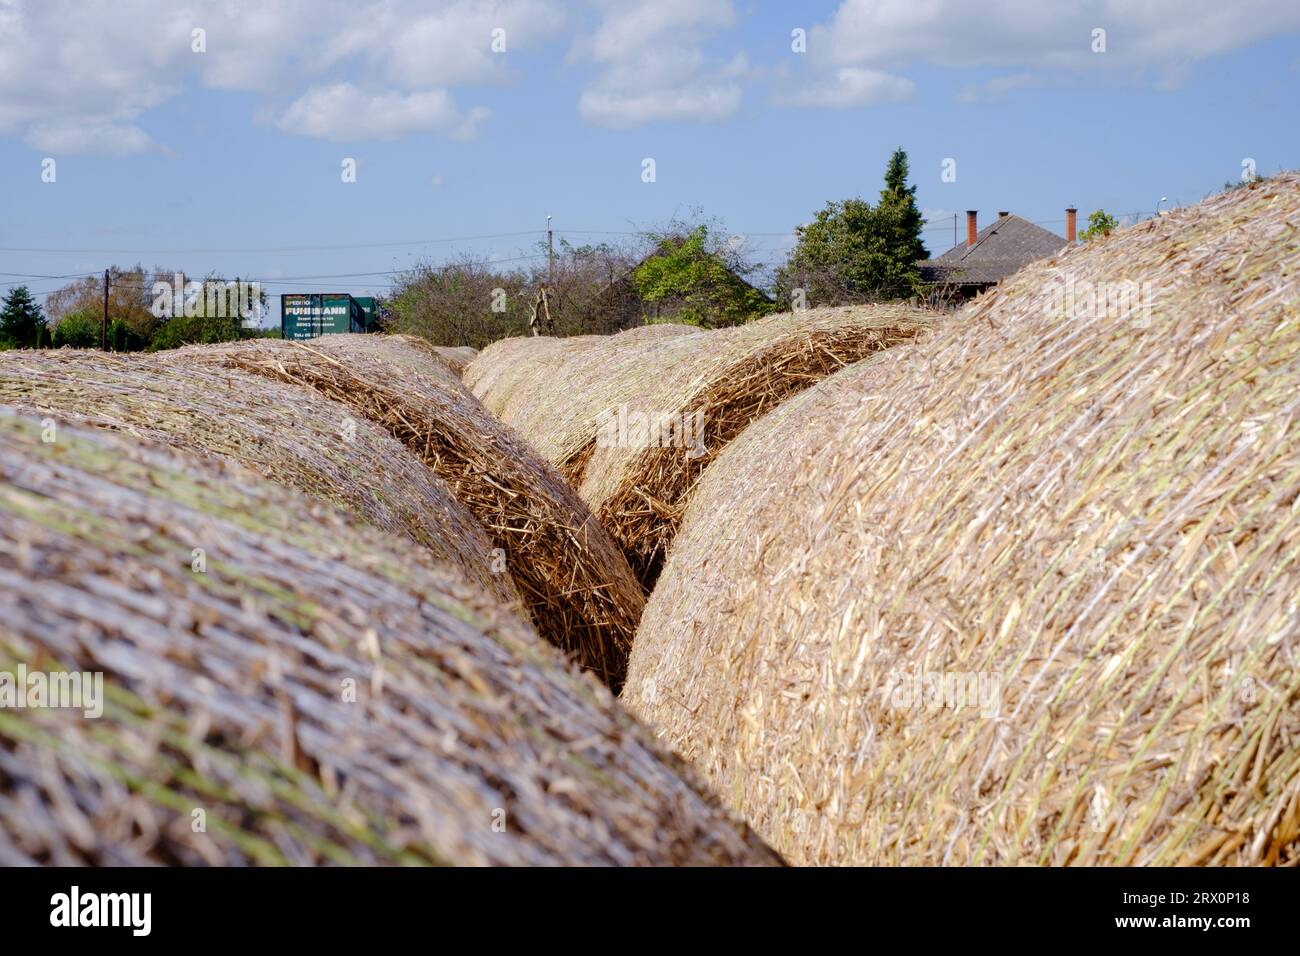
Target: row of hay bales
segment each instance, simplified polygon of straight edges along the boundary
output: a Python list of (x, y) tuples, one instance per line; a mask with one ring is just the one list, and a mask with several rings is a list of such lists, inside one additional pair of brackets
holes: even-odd
[(68, 416), (232, 458), (266, 476), (344, 506), (382, 528), (408, 535), (503, 599), (522, 602), (539, 632), (617, 690), (624, 674), (631, 637), (643, 606), (643, 595), (620, 550), (558, 474), (482, 407), (448, 366), (411, 340), (343, 335), (300, 343), (261, 340), (179, 350), (156, 357), (107, 355), (86, 351), (14, 352), (0, 367), (0, 403)]
[(910, 339), (936, 321), (934, 314), (905, 306), (883, 305), (815, 310), (771, 317), (736, 328), (704, 332), (684, 326), (649, 326), (611, 336), (583, 336), (570, 339), (511, 339), (489, 345), (465, 370), (464, 381), (486, 406), (522, 435), (550, 463), (559, 469), (622, 547), (645, 588), (652, 587), (696, 481), (720, 451), (752, 421), (790, 396), (852, 363)]
[(378, 528), (409, 537), (504, 601), (517, 602), (520, 596), (509, 574), (493, 573), (492, 543), (487, 532), (443, 478), (417, 461), (383, 428), (351, 414), (345, 405), (315, 400), (312, 394), (259, 377), (196, 363), (165, 363), (153, 358), (80, 350), (10, 351), (0, 363), (0, 403), (61, 421), (84, 422), (159, 441), (180, 449), (220, 456), (238, 462), (265, 477), (345, 508)]
[[(767, 864), (780, 862), (749, 829), (728, 816), (591, 675), (574, 669), (520, 617), (466, 574), (456, 559), (464, 526), (430, 524), (418, 533), (396, 535), (231, 461), (286, 462), (288, 483), (299, 482), (297, 456), (271, 428), (254, 432), (239, 402), (213, 391), (213, 411), (226, 411), (237, 446), (229, 459), (194, 450), (220, 444), (215, 431), (184, 442), (170, 406), (155, 407), (159, 427), (90, 427), (0, 406), (0, 673), (101, 673), (103, 697), (81, 699), (84, 709), (9, 704), (0, 709), (0, 865), (44, 864)], [(114, 385), (125, 393), (141, 390), (102, 367), (86, 367), (105, 406)], [(368, 505), (334, 464), (321, 467), (326, 481), (361, 513)], [(364, 453), (400, 467), (385, 438), (362, 428)], [(333, 453), (328, 427), (301, 436), (323, 463)], [(119, 396), (113, 414), (134, 418), (132, 399)], [(141, 436), (145, 430), (179, 442), (186, 451)], [(435, 481), (420, 491), (438, 501)], [(431, 548), (428, 534), (448, 539)], [(237, 384), (255, 394), (252, 378)], [(12, 373), (12, 352), (0, 364)]]
[[(702, 475), (638, 630), (623, 698), (789, 861), (801, 864), (1300, 864), (1300, 267), (1300, 174), (1240, 188), (1029, 267), (927, 335), (856, 364), (791, 398), (738, 436)], [(578, 443), (552, 442), (547, 453), (557, 462)], [(1130, 296), (1128, 309), (1105, 306), (1117, 290)]]

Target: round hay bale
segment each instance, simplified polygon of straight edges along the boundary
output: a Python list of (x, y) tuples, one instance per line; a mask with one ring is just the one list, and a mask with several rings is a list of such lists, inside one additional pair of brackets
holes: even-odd
[[(367, 339), (379, 339), (389, 344), (389, 353), (394, 361), (403, 362), (414, 370), (420, 369), (431, 359), (446, 365), (459, 379), (468, 363), (478, 354), (476, 349), (469, 347), (453, 347), (435, 346), (429, 340), (417, 335), (384, 333), (367, 335)], [(316, 338), (316, 342), (358, 338), (353, 334), (333, 334)], [(400, 343), (406, 348), (396, 347), (392, 343)]]
[(103, 429), (63, 426), (49, 442), (40, 419), (0, 408), (0, 669), (32, 693), (39, 683), (84, 691), (80, 699), (11, 699), (0, 710), (0, 862), (7, 864), (352, 864), (427, 863), (532, 865), (772, 863), (777, 859), (743, 825), (731, 820), (594, 680), (570, 668), (517, 617), (408, 541), (347, 520), (345, 515), (217, 458), (202, 459)]
[[(587, 346), (613, 342), (622, 343), (674, 337), (703, 331), (699, 327), (672, 323), (656, 323), (625, 330), (613, 335), (586, 335), (561, 338), (539, 336), (506, 338), (490, 344), (468, 366), (464, 374), (465, 383), (488, 408), (508, 423), (512, 423), (505, 414), (507, 405), (523, 384), (537, 381), (537, 363), (554, 359), (562, 362), (564, 358)], [(524, 389), (526, 401), (532, 391), (530, 387)]]
[(313, 389), (352, 408), (358, 414), (386, 429), (450, 485), (456, 496), (482, 523), (494, 545), (504, 552), (504, 561), (540, 633), (597, 674), (615, 691), (621, 686), (631, 639), (645, 599), (622, 553), (570, 487), (516, 435), (491, 415), (442, 362), (410, 362), (415, 352), (382, 336), (328, 336), (308, 343), (262, 340), (177, 350), (169, 360), (177, 363), (220, 364)]
[[(465, 383), (490, 411), (509, 424), (507, 407), (520, 400), (520, 391), (524, 401), (534, 399), (533, 384), (545, 370), (553, 370), (556, 364), (564, 362), (569, 355), (597, 345), (608, 336), (585, 335), (562, 338), (540, 336), (512, 338), (497, 341), (486, 347), (467, 369), (464, 378)], [(560, 381), (551, 377), (549, 381), (552, 386), (558, 386)]]
[(780, 315), (704, 335), (670, 340), (670, 344), (644, 350), (644, 358), (624, 379), (618, 396), (598, 412), (593, 438), (570, 461), (567, 473), (579, 486), (579, 494), (623, 548), (644, 587), (652, 588), (695, 483), (719, 451), (766, 411), (843, 367), (911, 339), (934, 322), (938, 316), (902, 304), (823, 309)]
[(471, 347), (433, 347), (434, 354), (449, 365), (457, 374), (463, 376), (465, 370), (478, 354), (478, 350)]
[(638, 337), (622, 334), (584, 340), (565, 340), (565, 346), (533, 359), (514, 376), (510, 393), (496, 410), (499, 417), (517, 431), (576, 488), (580, 484), (583, 453), (597, 433), (598, 415), (637, 383), (637, 372), (662, 352), (695, 351), (685, 340), (697, 341), (699, 336)]
[[(1171, 865), (1300, 863), (1300, 509), (1300, 230), (1300, 176), (1293, 174), (1228, 193), (1028, 267), (934, 334), (829, 378), (746, 430), (705, 473), (637, 635), (624, 700), (794, 863)], [(1145, 283), (1141, 308), (1086, 316), (1065, 307), (1128, 281)]]
[(382, 428), (352, 414), (347, 407), (307, 391), (229, 369), (169, 363), (154, 356), (120, 355), (85, 350), (16, 350), (0, 354), (0, 403), (85, 421), (162, 441), (179, 448), (216, 454), (246, 466), (265, 477), (342, 506), (384, 530), (406, 535), (504, 601), (521, 601), (512, 579), (498, 571), (487, 532), (447, 485)]

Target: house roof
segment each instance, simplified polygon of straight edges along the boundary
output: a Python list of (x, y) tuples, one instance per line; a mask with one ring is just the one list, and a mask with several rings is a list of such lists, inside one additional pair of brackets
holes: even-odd
[(951, 281), (960, 284), (976, 284), (995, 283), (1012, 274), (1028, 263), (1058, 253), (1067, 243), (1062, 237), (1015, 215), (1005, 215), (979, 231), (973, 245), (962, 243), (940, 256), (918, 263), (923, 280), (929, 282)]

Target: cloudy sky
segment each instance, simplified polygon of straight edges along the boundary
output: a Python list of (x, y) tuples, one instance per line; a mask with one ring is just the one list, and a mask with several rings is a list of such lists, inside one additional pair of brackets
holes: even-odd
[[(272, 292), (337, 288), (359, 293), (383, 288), (387, 273), (421, 259), (469, 253), (501, 259), (531, 255), (547, 216), (573, 242), (600, 241), (700, 207), (744, 236), (753, 259), (779, 261), (793, 229), (829, 199), (876, 195), (887, 154), (899, 144), (908, 150), (934, 253), (951, 246), (953, 212), (1011, 210), (1062, 232), (1063, 207), (1148, 213), (1163, 195), (1173, 204), (1196, 202), (1254, 162), (1261, 174), (1299, 166), (1300, 4), (1278, 0), (983, 0), (827, 0), (797, 5), (723, 0), (294, 0), (248, 2), (0, 0), (0, 289), (24, 280), (40, 293), (61, 284), (54, 277), (138, 262), (273, 280)], [(654, 182), (643, 181), (646, 159), (654, 160)], [(345, 280), (296, 277), (357, 274)]]

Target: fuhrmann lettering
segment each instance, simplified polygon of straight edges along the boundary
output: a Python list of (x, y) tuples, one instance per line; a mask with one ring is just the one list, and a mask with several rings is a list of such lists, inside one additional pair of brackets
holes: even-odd
[(0, 670), (0, 709), (51, 708), (81, 709), (87, 718), (100, 718), (103, 713), (103, 672), (52, 672), (28, 671), (25, 664), (19, 664), (15, 672)]
[(73, 885), (69, 894), (59, 893), (51, 897), (52, 910), (49, 923), (55, 927), (127, 927), (132, 929), (134, 936), (141, 937), (151, 935), (151, 893), (81, 893), (78, 886)]

